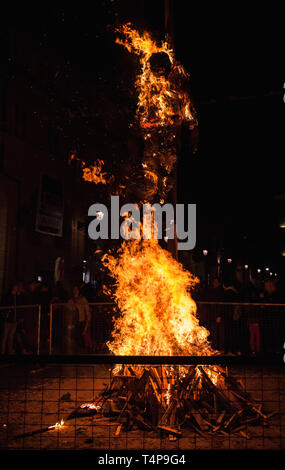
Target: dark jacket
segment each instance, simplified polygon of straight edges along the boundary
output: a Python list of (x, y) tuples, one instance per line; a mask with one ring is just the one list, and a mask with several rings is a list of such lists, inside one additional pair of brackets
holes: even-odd
[[(21, 305), (21, 303), (19, 303), (19, 295), (15, 294), (14, 296), (12, 293), (8, 293), (3, 299), (2, 304), (2, 306), (12, 307), (14, 306)], [(16, 321), (17, 319), (17, 315), (16, 308), (7, 308), (7, 310), (1, 310), (1, 315), (3, 319), (7, 322), (11, 323)]]

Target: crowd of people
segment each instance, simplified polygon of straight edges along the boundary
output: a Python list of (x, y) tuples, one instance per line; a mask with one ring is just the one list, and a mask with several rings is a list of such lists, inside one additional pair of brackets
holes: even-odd
[[(58, 351), (63, 353), (72, 354), (87, 352), (96, 352), (96, 341), (106, 342), (107, 338), (103, 338), (108, 334), (101, 331), (96, 340), (92, 336), (92, 323), (94, 331), (94, 317), (91, 313), (89, 303), (96, 302), (103, 302), (107, 300), (100, 287), (96, 288), (90, 284), (74, 285), (70, 293), (65, 289), (63, 284), (59, 281), (52, 289), (45, 283), (32, 281), (26, 285), (21, 281), (14, 284), (2, 300), (0, 312), (0, 322), (1, 354), (11, 354), (18, 353), (27, 354), (35, 352), (35, 338), (37, 338), (38, 318), (38, 305), (41, 306), (40, 336), (41, 346), (44, 351), (48, 351), (50, 338), (50, 305), (53, 304), (53, 341), (55, 345), (59, 344)], [(210, 331), (210, 340), (214, 348), (225, 354), (249, 354), (272, 353), (281, 350), (285, 337), (285, 318), (283, 307), (278, 305), (283, 302), (282, 291), (275, 280), (267, 279), (260, 288), (256, 288), (252, 283), (239, 287), (232, 282), (228, 281), (221, 282), (218, 278), (214, 278), (210, 287), (202, 289), (192, 295), (198, 304), (198, 314), (201, 324)]]
[[(25, 286), (23, 282), (20, 281), (13, 284), (1, 301), (0, 322), (1, 354), (13, 354), (17, 353), (28, 354), (35, 352), (35, 338), (37, 337), (38, 319), (38, 305), (41, 305), (41, 338), (46, 344), (49, 340), (49, 326), (50, 304), (66, 304), (64, 315), (64, 321), (67, 332), (66, 334), (67, 338), (71, 337), (70, 333), (72, 330), (72, 342), (79, 344), (77, 351), (85, 348), (86, 351), (92, 351), (93, 345), (90, 334), (91, 318), (89, 302), (104, 301), (105, 298), (101, 288), (96, 289), (90, 284), (83, 283), (80, 285), (73, 286), (71, 293), (66, 290), (60, 281), (52, 289), (45, 283), (32, 281)], [(57, 327), (58, 320), (54, 319)]]
[(285, 322), (284, 307), (280, 306), (284, 301), (282, 291), (275, 279), (268, 278), (258, 287), (251, 282), (241, 286), (227, 280), (223, 282), (219, 278), (214, 278), (210, 287), (202, 289), (198, 292), (195, 298), (198, 302), (198, 312), (201, 322), (210, 332), (210, 340), (214, 348), (226, 354), (237, 354), (256, 355), (262, 353), (272, 354), (281, 350), (285, 339)]

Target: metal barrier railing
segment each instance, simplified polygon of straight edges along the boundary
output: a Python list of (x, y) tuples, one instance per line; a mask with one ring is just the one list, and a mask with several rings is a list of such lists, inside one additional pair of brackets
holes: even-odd
[(274, 354), (279, 352), (283, 346), (285, 338), (285, 304), (281, 303), (241, 302), (215, 302), (199, 301), (197, 304), (198, 314), (200, 321), (210, 332), (210, 340), (215, 348), (226, 353), (253, 354)]
[[(260, 353), (270, 353), (279, 352), (285, 340), (285, 304), (279, 303), (217, 302), (197, 301), (197, 310), (200, 323), (210, 331), (210, 340), (214, 347), (220, 351), (227, 353), (240, 353), (246, 355), (253, 352)], [(60, 348), (56, 348), (56, 339), (53, 335), (58, 334), (60, 339), (64, 337), (69, 345), (70, 354), (76, 354), (76, 347), (72, 346), (71, 331), (67, 331), (68, 321), (75, 322), (70, 316), (63, 326), (62, 320), (67, 318), (68, 304), (64, 303), (51, 304), (50, 311), (49, 354), (60, 353), (66, 354), (61, 340)], [(113, 302), (95, 302), (89, 304), (91, 310), (92, 332), (91, 336), (95, 344), (105, 344), (110, 337), (112, 329), (112, 318), (117, 310)], [(55, 333), (58, 328), (62, 333)], [(58, 325), (54, 324), (57, 317)]]
[[(285, 342), (285, 303), (263, 303), (219, 302), (197, 301), (197, 309), (200, 323), (210, 331), (210, 340), (214, 347), (220, 351), (227, 353), (232, 352), (247, 355), (255, 348), (257, 353), (270, 353), (279, 352)], [(70, 313), (67, 303), (52, 303), (46, 315), (42, 315), (42, 305), (0, 306), (0, 312), (11, 310), (15, 311), (16, 322), (18, 311), (36, 309), (37, 315), (37, 320), (33, 322), (32, 329), (36, 353), (43, 354), (82, 354), (86, 352), (83, 347), (82, 351), (76, 350), (75, 326), (76, 320)], [(112, 319), (116, 312), (116, 305), (111, 302), (93, 302), (88, 304), (91, 310), (91, 339), (94, 344), (95, 350), (88, 351), (92, 353), (102, 353), (112, 331)], [(32, 315), (24, 313), (23, 317), (27, 319)]]
[[(61, 339), (64, 337), (66, 347), (70, 354), (79, 353), (76, 350), (75, 337), (71, 338), (72, 333), (76, 333), (70, 327), (75, 327), (75, 317), (69, 309), (69, 305), (66, 303), (54, 303), (50, 305), (49, 318), (49, 355), (53, 354), (54, 350), (54, 342), (56, 342), (54, 335), (56, 332), (55, 321), (58, 321), (57, 327), (62, 331), (58, 335)], [(91, 333), (92, 339), (95, 345), (101, 344), (105, 344), (110, 337), (112, 326), (112, 318), (115, 313), (116, 304), (109, 302), (94, 302), (88, 304), (91, 311)], [(62, 349), (64, 346), (62, 341), (59, 348), (61, 353), (65, 354), (66, 350)], [(99, 309), (99, 312), (94, 312), (94, 308)]]

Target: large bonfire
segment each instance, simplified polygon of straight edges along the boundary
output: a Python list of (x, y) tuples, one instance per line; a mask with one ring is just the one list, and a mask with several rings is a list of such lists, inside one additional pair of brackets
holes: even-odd
[[(241, 383), (230, 378), (224, 369), (216, 365), (159, 365), (116, 365), (113, 369), (111, 383), (94, 402), (80, 405), (67, 419), (94, 414), (114, 416), (118, 423), (117, 436), (122, 429), (129, 430), (134, 426), (148, 431), (168, 433), (170, 439), (175, 439), (182, 434), (182, 428), (188, 426), (203, 435), (225, 435), (238, 431), (243, 437), (249, 437), (246, 425), (262, 421), (266, 425), (269, 416), (264, 414), (259, 404), (253, 402)], [(125, 241), (115, 255), (106, 254), (103, 259), (115, 281), (113, 295), (121, 314), (114, 319), (114, 329), (108, 347), (112, 354), (131, 356), (208, 356), (220, 354), (213, 350), (208, 340), (209, 332), (199, 324), (196, 304), (191, 296), (191, 289), (198, 282), (197, 278), (183, 268), (154, 238), (142, 239)], [(166, 42), (158, 45), (147, 32), (140, 34), (128, 24), (119, 29), (120, 37), (117, 42), (139, 57), (141, 69), (137, 78), (138, 103), (136, 118), (144, 144), (144, 150), (136, 183), (140, 189), (137, 203), (153, 202), (154, 196), (164, 201), (173, 186), (173, 175), (177, 158), (177, 144), (181, 123), (186, 121), (191, 132), (197, 125), (194, 110), (184, 84), (187, 75), (182, 66), (175, 61), (173, 52)], [(102, 172), (104, 161), (98, 160), (89, 168), (82, 162), (83, 179), (98, 184), (106, 184), (113, 178)], [(46, 429), (57, 428), (63, 425), (63, 421)]]
[[(108, 345), (111, 352), (116, 355), (171, 356), (207, 356), (217, 354), (212, 348), (208, 340), (209, 332), (199, 324), (196, 305), (190, 294), (192, 287), (199, 281), (160, 246), (157, 239), (140, 239), (125, 241), (115, 255), (108, 254), (102, 259), (115, 280), (113, 295), (120, 311), (119, 317), (114, 320), (114, 329)], [(96, 404), (116, 415), (119, 422), (118, 434), (122, 426), (130, 430), (134, 424), (145, 430), (168, 433), (172, 440), (181, 434), (181, 427), (188, 425), (200, 433), (225, 434), (236, 431), (248, 438), (244, 430), (248, 423), (267, 420), (259, 405), (253, 403), (240, 384), (228, 377), (224, 369), (218, 366), (182, 366), (118, 365), (113, 370), (113, 380)], [(188, 123), (190, 131), (196, 127), (197, 122), (192, 104), (183, 84), (187, 75), (182, 66), (176, 62), (172, 51), (167, 43), (157, 44), (148, 33), (140, 34), (128, 24), (119, 29), (120, 37), (116, 41), (139, 57), (141, 68), (136, 81), (138, 100), (136, 118), (145, 144), (141, 163), (142, 173), (138, 174), (138, 185), (142, 177), (144, 191), (137, 202), (152, 202), (155, 196), (164, 201), (173, 185), (172, 178), (177, 158), (177, 139), (182, 121)]]

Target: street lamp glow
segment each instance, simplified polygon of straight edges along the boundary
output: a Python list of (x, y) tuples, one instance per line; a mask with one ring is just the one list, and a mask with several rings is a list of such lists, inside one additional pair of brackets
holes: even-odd
[(98, 220), (102, 220), (104, 216), (104, 212), (102, 211), (97, 211), (96, 213), (96, 217)]
[(208, 250), (203, 250), (203, 255), (206, 256), (207, 256), (208, 252)]
[(257, 272), (260, 273), (261, 273), (261, 269), (257, 269)]
[(267, 271), (269, 271), (269, 268), (267, 267), (264, 269)]
[(250, 267), (246, 264), (245, 263), (244, 267), (246, 270)]

